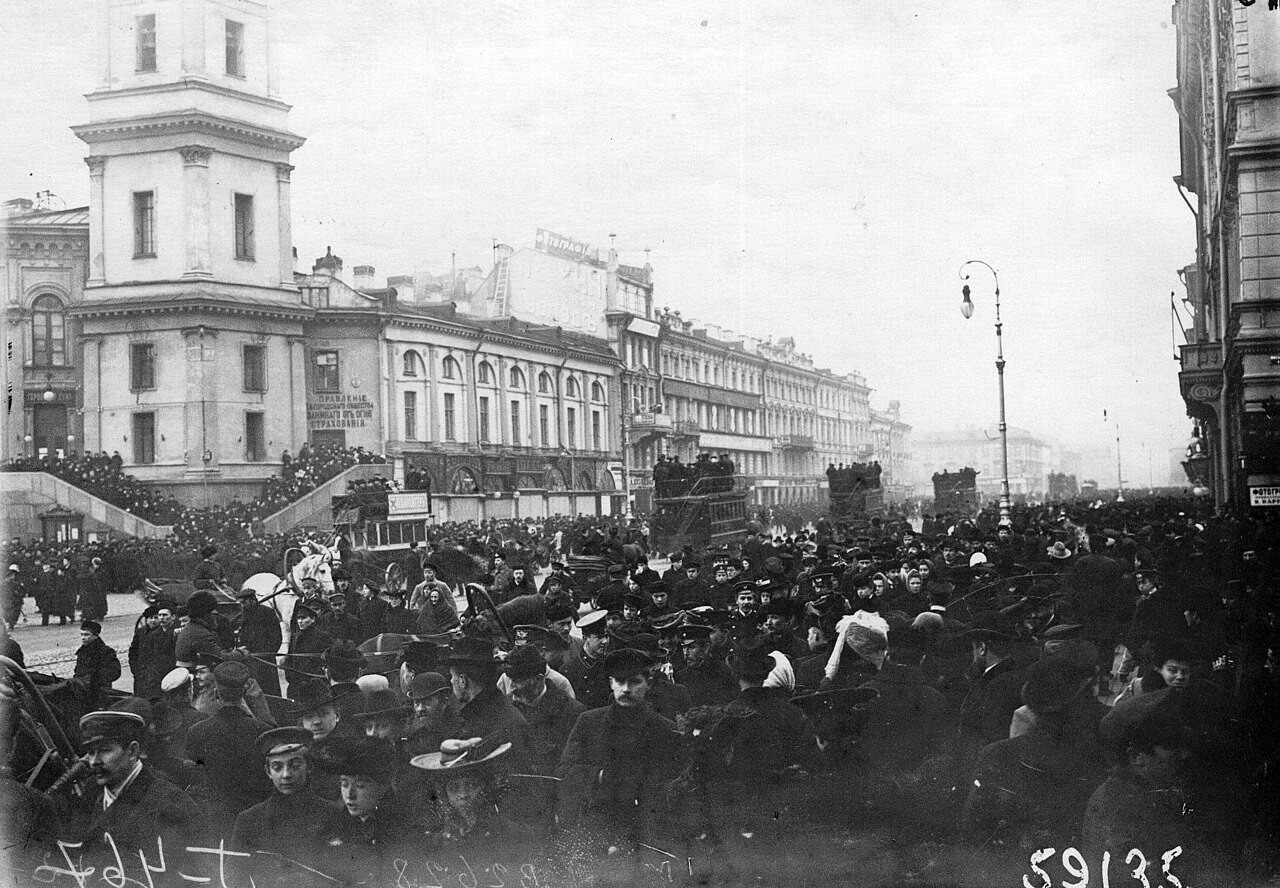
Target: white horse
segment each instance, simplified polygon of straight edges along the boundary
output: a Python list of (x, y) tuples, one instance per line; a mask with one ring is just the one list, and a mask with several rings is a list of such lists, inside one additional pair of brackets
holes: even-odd
[(292, 566), (285, 577), (269, 572), (256, 573), (245, 580), (241, 588), (252, 588), (256, 600), (273, 608), (280, 622), (282, 643), (279, 653), (287, 653), (291, 637), (292, 618), (295, 606), (301, 600), (302, 582), (305, 578), (315, 580), (323, 592), (331, 592), (334, 588), (332, 573), (333, 567), (339, 564), (336, 551), (311, 541), (304, 541), (302, 549), (289, 550), (285, 557), (286, 565), (290, 563), (292, 553), (298, 552), (302, 555)]

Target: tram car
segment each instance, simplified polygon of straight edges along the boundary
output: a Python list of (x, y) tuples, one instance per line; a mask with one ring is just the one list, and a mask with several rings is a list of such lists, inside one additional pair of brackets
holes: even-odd
[(748, 514), (745, 484), (740, 476), (717, 476), (667, 482), (657, 486), (650, 523), (650, 540), (653, 547), (663, 551), (678, 550), (688, 545), (697, 551), (743, 542), (748, 534)]
[(979, 509), (979, 503), (975, 477), (980, 473), (968, 466), (955, 472), (945, 471), (933, 475), (935, 510), (939, 512), (952, 512), (970, 515), (976, 514)]
[(884, 501), (880, 478), (881, 468), (878, 462), (868, 463), (854, 463), (847, 466), (829, 467), (826, 472), (828, 480), (829, 511), (832, 518), (845, 519), (865, 518), (880, 515), (884, 509)]

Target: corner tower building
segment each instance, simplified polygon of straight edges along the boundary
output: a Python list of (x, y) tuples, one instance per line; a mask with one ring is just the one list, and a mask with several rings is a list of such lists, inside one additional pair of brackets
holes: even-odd
[(74, 311), (83, 322), (85, 448), (120, 454), (129, 473), (199, 497), (200, 490), (218, 500), (254, 493), (284, 449), (294, 450), (307, 439), (297, 408), (304, 391), (303, 323), (311, 314), (294, 283), (290, 213), (290, 154), (304, 142), (286, 129), (289, 106), (277, 99), (266, 3), (255, 0), (102, 0), (104, 49), (98, 86), (88, 96), (90, 121), (73, 130), (89, 147), (88, 166), (91, 179), (89, 269), (83, 304)]

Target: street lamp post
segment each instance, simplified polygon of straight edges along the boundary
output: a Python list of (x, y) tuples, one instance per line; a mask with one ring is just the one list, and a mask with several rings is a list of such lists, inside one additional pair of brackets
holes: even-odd
[[(960, 279), (967, 281), (969, 276), (965, 269), (974, 264), (981, 265), (992, 273), (995, 284), (995, 328), (997, 339), (997, 356), (996, 365), (999, 383), (999, 430), (1001, 438), (1001, 455), (1002, 485), (999, 506), (1000, 523), (1005, 523), (1011, 521), (1011, 505), (1008, 462), (1008, 444), (1004, 378), (1005, 360), (1003, 356), (1002, 333), (1002, 322), (1000, 312), (1000, 291), (997, 271), (983, 260), (969, 260), (960, 267)], [(966, 283), (962, 289), (963, 300), (961, 310), (966, 319), (971, 318), (974, 310), (974, 305), (970, 297), (970, 288)]]

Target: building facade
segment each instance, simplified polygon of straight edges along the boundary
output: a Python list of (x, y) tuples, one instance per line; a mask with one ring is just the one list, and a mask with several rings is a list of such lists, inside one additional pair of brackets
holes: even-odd
[(1190, 417), (1196, 422), (1195, 439), (1204, 442), (1209, 458), (1187, 462), (1193, 485), (1209, 489), (1218, 504), (1280, 504), (1273, 490), (1280, 486), (1280, 65), (1280, 14), (1266, 4), (1240, 4), (1219, 0), (1177, 0), (1172, 9), (1177, 33), (1177, 86), (1169, 92), (1179, 113), (1180, 169), (1175, 179), (1180, 189), (1194, 197), (1192, 221), (1196, 234), (1195, 260), (1180, 271), (1192, 322), (1181, 350), (1180, 389)]
[(0, 303), (4, 310), (6, 343), (4, 435), (0, 435), (0, 461), (22, 456), (39, 456), (83, 449), (83, 431), (81, 422), (79, 324), (70, 314), (71, 308), (82, 303), (88, 263), (88, 208), (54, 209), (22, 198), (8, 201), (4, 208), (4, 274), (0, 281)]
[[(607, 339), (619, 359), (619, 410), (626, 462), (625, 481), (630, 498), (640, 512), (647, 510), (652, 494), (652, 467), (659, 456), (675, 456), (690, 462), (699, 453), (728, 454), (747, 481), (753, 505), (815, 502), (824, 496), (826, 465), (873, 459), (869, 389), (862, 375), (819, 368), (789, 337), (770, 342), (740, 336), (716, 326), (682, 318), (678, 311), (654, 309), (653, 267), (619, 264), (617, 250), (601, 251), (574, 239), (539, 229), (533, 249), (502, 250), (491, 274), (474, 294), (467, 309), (478, 318), (517, 317)], [(886, 445), (885, 453), (896, 465), (909, 451), (906, 440), (910, 427), (895, 419), (893, 448)]]
[[(913, 443), (916, 471), (916, 492), (923, 496), (933, 496), (932, 475), (937, 472), (954, 471), (968, 467), (978, 471), (977, 489), (983, 500), (994, 501), (999, 498), (1002, 487), (1001, 438), (998, 431), (983, 429), (968, 429), (947, 434), (917, 437)], [(1040, 502), (1047, 496), (1049, 471), (1060, 471), (1054, 445), (1034, 436), (1025, 429), (1009, 427), (1007, 431), (1010, 496), (1016, 501)]]

